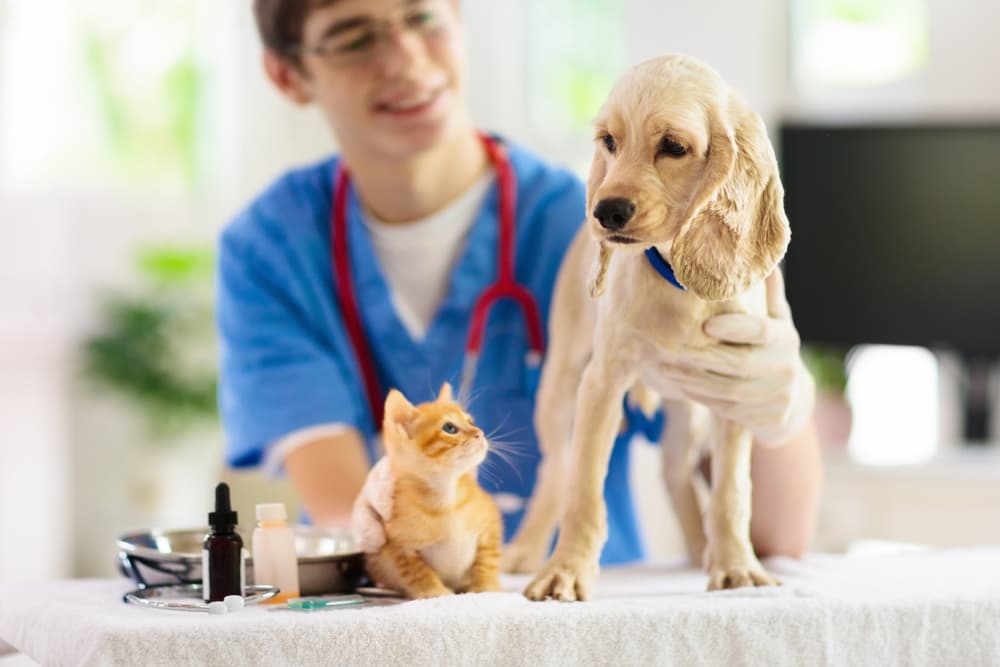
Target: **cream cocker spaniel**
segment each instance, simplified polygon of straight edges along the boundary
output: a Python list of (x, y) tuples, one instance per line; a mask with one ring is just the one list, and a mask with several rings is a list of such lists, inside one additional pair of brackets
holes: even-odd
[[(649, 411), (661, 401), (669, 418), (662, 441), (665, 480), (693, 561), (705, 565), (711, 589), (776, 583), (756, 558), (749, 538), (751, 434), (744, 427), (709, 412), (655, 372), (664, 363), (684, 367), (684, 351), (712, 343), (700, 328), (707, 318), (722, 313), (768, 314), (765, 278), (775, 270), (790, 240), (776, 160), (762, 121), (713, 69), (692, 58), (673, 54), (634, 66), (615, 86), (596, 120), (596, 145), (587, 187), (588, 220), (570, 247), (559, 274), (550, 319), (550, 347), (541, 382), (535, 420), (542, 454), (535, 491), (519, 532), (503, 556), (507, 570), (534, 571), (540, 566), (559, 522), (557, 549), (525, 591), (528, 598), (586, 599), (598, 571), (599, 556), (607, 535), (603, 487), (611, 449), (622, 415), (622, 397), (627, 393)], [(696, 469), (706, 442), (711, 455), (711, 489), (707, 490)]]

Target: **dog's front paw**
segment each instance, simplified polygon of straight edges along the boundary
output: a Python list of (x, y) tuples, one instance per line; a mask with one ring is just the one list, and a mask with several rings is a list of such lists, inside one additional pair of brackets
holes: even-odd
[(501, 571), (509, 573), (534, 573), (540, 569), (544, 561), (547, 549), (545, 543), (539, 543), (524, 539), (516, 539), (501, 550)]
[(781, 585), (780, 581), (767, 572), (756, 558), (722, 563), (710, 563), (708, 570), (709, 579), (708, 590), (712, 591), (754, 586), (774, 586)]
[(579, 561), (553, 557), (527, 587), (524, 593), (527, 598), (534, 600), (544, 600), (550, 598), (561, 601), (584, 601), (590, 597), (590, 591), (597, 575), (597, 566), (585, 564)]

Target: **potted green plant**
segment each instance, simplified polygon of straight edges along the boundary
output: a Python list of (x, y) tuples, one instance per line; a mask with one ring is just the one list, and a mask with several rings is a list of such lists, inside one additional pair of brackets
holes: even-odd
[(212, 491), (222, 472), (222, 440), (216, 414), (216, 352), (212, 294), (214, 261), (211, 251), (198, 247), (155, 247), (137, 252), (137, 279), (131, 289), (109, 291), (100, 299), (96, 329), (82, 342), (81, 357), (82, 367), (76, 440), (76, 522), (84, 527), (77, 537), (77, 567), (83, 575), (106, 576), (111, 565), (106, 546), (125, 530), (157, 528), (187, 528), (201, 526), (212, 503)]
[(149, 429), (150, 442), (162, 444), (183, 431), (216, 420), (216, 375), (214, 333), (210, 292), (213, 261), (211, 253), (201, 248), (148, 248), (139, 253), (137, 263), (140, 285), (136, 291), (109, 293), (103, 297), (100, 308), (100, 328), (84, 341), (84, 371), (86, 376), (105, 389), (123, 396), (142, 414)]

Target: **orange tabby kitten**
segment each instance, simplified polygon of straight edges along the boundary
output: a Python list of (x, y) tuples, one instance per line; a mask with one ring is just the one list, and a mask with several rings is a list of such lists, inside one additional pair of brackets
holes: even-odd
[(365, 555), (369, 574), (378, 584), (402, 591), (410, 598), (434, 597), (457, 592), (499, 591), (499, 561), (502, 527), (499, 511), (490, 496), (478, 485), (475, 475), (477, 466), (485, 459), (489, 447), (483, 433), (459, 404), (453, 402), (450, 384), (444, 383), (436, 401), (413, 406), (398, 390), (392, 390), (386, 398), (383, 435), (387, 454), (373, 468), (355, 508), (355, 529), (359, 529), (359, 516), (369, 531), (380, 524), (383, 532), (373, 543), (378, 547)]

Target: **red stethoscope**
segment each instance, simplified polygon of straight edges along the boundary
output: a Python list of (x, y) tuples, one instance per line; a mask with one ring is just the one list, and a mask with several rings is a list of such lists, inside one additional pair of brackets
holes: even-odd
[[(472, 311), (458, 395), (463, 400), (468, 398), (483, 342), (486, 321), (491, 307), (500, 300), (510, 298), (519, 305), (526, 324), (530, 347), (525, 362), (529, 375), (536, 378), (544, 351), (544, 335), (537, 303), (530, 291), (514, 279), (516, 184), (514, 174), (505, 150), (496, 140), (481, 133), (481, 140), (497, 176), (499, 195), (499, 218), (498, 278), (478, 298)], [(384, 395), (380, 386), (370, 345), (366, 337), (354, 289), (349, 260), (347, 222), (348, 172), (341, 161), (336, 172), (331, 224), (331, 252), (334, 275), (334, 288), (348, 334), (363, 376), (367, 398), (375, 423), (375, 432), (381, 431)]]

